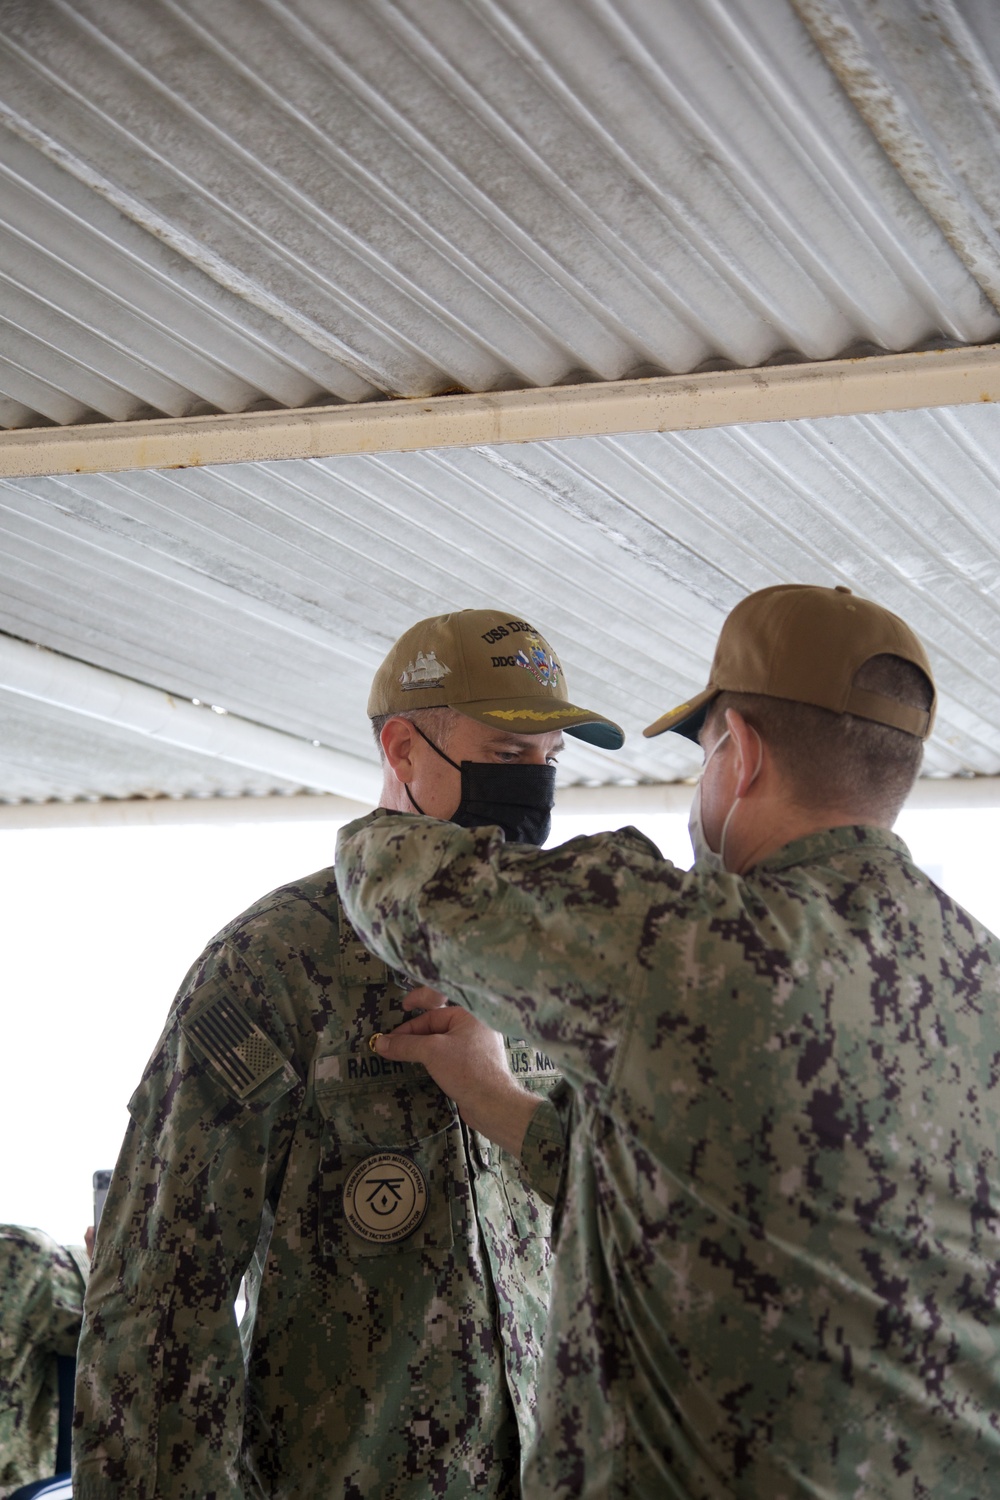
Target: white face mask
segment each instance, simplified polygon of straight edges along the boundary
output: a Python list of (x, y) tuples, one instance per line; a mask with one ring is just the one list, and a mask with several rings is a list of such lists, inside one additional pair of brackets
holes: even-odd
[[(716, 752), (730, 735), (728, 728), (714, 746), (706, 759), (693, 796), (689, 817), (688, 827), (696, 866), (722, 873), (728, 871), (725, 859), (726, 839), (732, 819), (741, 798), (735, 798), (724, 819), (718, 853), (712, 849), (708, 842), (703, 823), (701, 804), (701, 787), (705, 771)], [(755, 781), (760, 771), (762, 762), (762, 742), (754, 730), (758, 745), (757, 763), (750, 784)]]

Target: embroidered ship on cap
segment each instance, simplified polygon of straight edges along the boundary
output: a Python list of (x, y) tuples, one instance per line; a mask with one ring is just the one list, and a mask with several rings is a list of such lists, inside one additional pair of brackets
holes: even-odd
[(411, 661), (399, 677), (399, 681), (404, 691), (437, 687), (442, 683), (445, 676), (450, 674), (451, 669), (438, 659), (434, 650), (426, 654), (422, 651), (418, 651), (415, 660)]

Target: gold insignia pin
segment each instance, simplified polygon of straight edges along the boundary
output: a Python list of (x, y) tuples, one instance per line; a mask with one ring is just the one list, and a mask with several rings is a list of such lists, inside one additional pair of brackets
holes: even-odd
[(376, 1042), (380, 1039), (383, 1034), (380, 1032), (375, 1032), (368, 1040), (369, 1049), (375, 1052), (376, 1048)]

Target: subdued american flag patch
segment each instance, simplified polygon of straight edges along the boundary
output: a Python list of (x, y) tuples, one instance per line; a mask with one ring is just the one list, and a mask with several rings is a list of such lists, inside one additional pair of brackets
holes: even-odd
[(260, 1028), (251, 1021), (229, 996), (221, 995), (191, 1019), (183, 1022), (184, 1030), (220, 1073), (236, 1097), (243, 1099), (274, 1073), (284, 1066), (285, 1058)]

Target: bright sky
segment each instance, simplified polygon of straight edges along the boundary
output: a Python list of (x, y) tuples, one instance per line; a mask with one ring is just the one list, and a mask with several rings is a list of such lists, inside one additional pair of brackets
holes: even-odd
[[(174, 992), (206, 940), (234, 915), (270, 889), (332, 862), (337, 825), (299, 821), (283, 823), (0, 830), (0, 900), (4, 914), (4, 999), (0, 1022), (0, 1132), (6, 1148), (0, 1191), (0, 1221), (40, 1226), (63, 1243), (79, 1243), (92, 1213), (91, 1175), (96, 1168), (113, 1166), (127, 1119), (126, 1104), (159, 1035)], [(996, 852), (1000, 839), (1000, 809), (904, 812), (897, 827), (921, 865), (987, 926), (1000, 931), (1000, 884), (996, 877)], [(691, 860), (684, 816), (661, 814), (636, 820), (668, 856), (686, 867)], [(553, 842), (610, 825), (606, 818), (556, 817)]]

